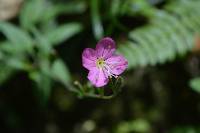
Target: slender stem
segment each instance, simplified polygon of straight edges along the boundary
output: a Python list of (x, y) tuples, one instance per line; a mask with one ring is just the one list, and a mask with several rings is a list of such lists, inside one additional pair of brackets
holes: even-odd
[(95, 98), (108, 100), (113, 98), (114, 96), (115, 95), (107, 96), (102, 95), (104, 96), (101, 95), (98, 95), (87, 93), (84, 95), (87, 97)]

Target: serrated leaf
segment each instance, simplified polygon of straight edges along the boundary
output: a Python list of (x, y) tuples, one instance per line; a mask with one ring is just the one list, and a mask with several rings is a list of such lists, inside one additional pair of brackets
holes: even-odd
[(199, 5), (199, 1), (195, 1), (187, 2), (186, 6), (181, 1), (173, 3), (176, 5), (180, 2), (179, 9), (173, 8), (174, 10), (167, 11), (163, 10), (155, 10), (154, 13), (149, 16), (149, 23), (143, 27), (139, 27), (129, 32), (129, 38), (133, 44), (137, 45), (128, 45), (126, 42), (130, 42), (129, 40), (125, 41), (126, 45), (119, 46), (119, 51), (126, 57), (129, 62), (129, 68), (134, 68), (137, 66), (142, 66), (151, 65), (162, 64), (166, 62), (175, 60), (177, 57), (181, 58), (186, 55), (186, 53), (191, 51), (194, 47), (194, 41), (195, 36), (200, 30), (200, 21), (195, 17), (190, 16), (199, 16), (200, 12), (196, 5)]
[(78, 33), (82, 30), (82, 26), (78, 23), (69, 23), (71, 24), (66, 24), (59, 27), (52, 31), (47, 33), (46, 36), (47, 40), (52, 44), (55, 45), (61, 43), (61, 42), (66, 40)]

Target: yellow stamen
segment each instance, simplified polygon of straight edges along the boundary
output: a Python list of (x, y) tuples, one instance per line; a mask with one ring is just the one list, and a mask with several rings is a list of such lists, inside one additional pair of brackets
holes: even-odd
[(103, 58), (99, 58), (98, 60), (97, 58), (96, 65), (98, 68), (103, 68), (105, 64), (105, 62)]

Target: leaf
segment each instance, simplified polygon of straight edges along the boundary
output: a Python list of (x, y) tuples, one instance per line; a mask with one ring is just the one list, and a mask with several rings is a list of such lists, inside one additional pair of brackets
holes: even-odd
[(98, 40), (103, 37), (104, 33), (103, 25), (102, 24), (100, 15), (99, 10), (99, 0), (90, 0), (91, 2), (91, 15), (93, 30), (94, 35), (97, 40)]
[(0, 86), (2, 84), (10, 78), (15, 72), (16, 71), (12, 68), (7, 66), (1, 62), (0, 65)]
[(51, 45), (48, 39), (45, 38), (43, 34), (39, 32), (39, 30), (35, 28), (31, 28), (33, 34), (34, 34), (36, 42), (37, 42), (36, 45), (38, 47), (39, 51), (38, 55), (39, 54), (41, 56), (47, 56), (51, 53), (52, 49)]
[(45, 11), (41, 21), (43, 21), (45, 23), (51, 20), (55, 19), (55, 17), (56, 17), (60, 14), (76, 14), (83, 13), (86, 9), (86, 2), (82, 1), (71, 1), (73, 2), (68, 2), (68, 4), (58, 4), (48, 3), (48, 7), (46, 9), (46, 11)]
[(128, 38), (126, 41), (122, 42), (118, 49), (119, 53), (123, 54), (127, 59), (129, 63), (129, 70), (139, 66), (145, 66), (149, 65), (153, 66), (159, 64), (163, 64), (167, 62), (175, 60), (177, 57), (182, 58), (189, 52), (194, 48), (195, 35), (200, 32), (200, 21), (196, 17), (200, 15), (200, 11), (197, 5), (199, 5), (200, 1), (179, 1), (175, 1), (166, 6), (166, 10), (155, 10), (149, 17), (149, 23), (146, 25), (133, 30), (128, 33)]
[(69, 71), (63, 61), (59, 59), (58, 59), (53, 62), (51, 70), (52, 74), (52, 78), (53, 78), (58, 81), (62, 83), (67, 86), (70, 84), (71, 80)]
[(39, 99), (40, 104), (42, 105), (46, 105), (50, 96), (51, 92), (51, 84), (52, 86), (51, 78), (47, 75), (41, 71), (31, 71), (33, 72), (29, 73), (29, 77), (34, 81), (35, 81), (36, 85), (37, 85), (37, 89), (35, 93), (36, 97), (40, 98)]
[(26, 1), (21, 11), (20, 16), (20, 22), (22, 26), (23, 27), (27, 29), (28, 29), (43, 18), (43, 12), (45, 12), (45, 10), (46, 6), (44, 2), (46, 1), (43, 0), (26, 0)]
[(70, 24), (66, 24), (56, 28), (55, 30), (51, 31), (46, 34), (46, 37), (49, 42), (54, 45), (61, 43), (61, 42), (66, 40), (78, 33), (82, 30), (82, 26), (78, 23), (68, 23)]
[(24, 59), (19, 59), (21, 58), (12, 57), (14, 58), (7, 58), (7, 60), (5, 62), (7, 65), (8, 66), (17, 70), (28, 70), (29, 69), (29, 65), (28, 64)]
[(199, 133), (200, 132), (200, 128), (197, 126), (177, 126), (173, 128), (168, 132), (171, 133)]
[(118, 0), (112, 0), (110, 11), (110, 14), (113, 16), (117, 16), (119, 11), (120, 11), (121, 6), (120, 8), (121, 4), (122, 6), (122, 1)]
[(151, 129), (150, 123), (145, 119), (139, 118), (141, 119), (137, 119), (133, 121), (131, 121), (121, 122), (116, 129), (116, 133), (128, 133), (132, 132), (143, 133), (149, 132)]
[(31, 51), (33, 46), (33, 41), (31, 37), (30, 37), (28, 33), (9, 23), (5, 22), (0, 22), (0, 32), (2, 32), (6, 37), (13, 45), (12, 44), (12, 48), (17, 50), (18, 51)]
[(20, 52), (20, 51), (14, 47), (13, 48), (13, 44), (10, 43), (12, 42), (6, 41), (2, 41), (4, 42), (0, 42), (0, 49), (2, 53), (9, 53), (10, 55), (15, 54), (21, 53)]
[(189, 81), (191, 82), (189, 83), (191, 88), (195, 91), (199, 93), (200, 93), (200, 77), (196, 77), (198, 78), (195, 78)]
[(44, 105), (46, 105), (46, 103), (47, 103), (51, 93), (52, 85), (51, 73), (50, 66), (50, 62), (48, 58), (41, 56), (38, 60), (38, 67), (39, 65), (38, 69), (31, 69), (33, 70), (29, 72), (29, 76), (31, 80), (32, 79), (36, 84), (37, 88), (36, 96), (40, 98), (40, 103)]
[(123, 4), (120, 5), (123, 5), (119, 11), (121, 11), (121, 14), (134, 15), (139, 14), (137, 13), (142, 14), (146, 16), (146, 15), (148, 16), (152, 14), (150, 13), (152, 13), (154, 9), (150, 2), (152, 1), (142, 0), (126, 0), (126, 2), (125, 0)]
[(87, 9), (86, 4), (88, 4), (84, 1), (71, 1), (70, 3), (69, 1), (67, 5), (62, 5), (64, 4), (57, 5), (57, 9), (61, 10), (59, 11), (64, 13), (67, 14), (73, 13), (72, 14), (78, 13), (82, 13)]
[(20, 16), (20, 21), (21, 25), (25, 28), (28, 29), (32, 28), (35, 24), (41, 23), (45, 24), (55, 19), (59, 14), (80, 13), (84, 12), (86, 9), (86, 3), (82, 1), (74, 2), (68, 2), (68, 4), (56, 4), (50, 1), (40, 0), (27, 0), (24, 5), (21, 11)]

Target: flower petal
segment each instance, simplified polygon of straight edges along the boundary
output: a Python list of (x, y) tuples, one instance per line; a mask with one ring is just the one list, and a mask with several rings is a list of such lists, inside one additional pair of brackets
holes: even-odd
[(99, 87), (105, 86), (108, 82), (110, 80), (108, 78), (102, 69), (93, 68), (92, 71), (91, 69), (88, 75), (88, 78), (94, 86)]
[(105, 59), (109, 58), (114, 53), (115, 49), (116, 49), (114, 40), (111, 39), (113, 38), (108, 37), (104, 37), (106, 38), (101, 39), (98, 43), (96, 47), (97, 56), (99, 57), (103, 57)]
[(113, 56), (107, 59), (106, 62), (109, 67), (110, 68), (112, 73), (116, 75), (119, 75), (124, 72), (124, 71), (128, 66), (128, 61), (121, 55), (113, 55)]
[(87, 48), (83, 51), (82, 56), (82, 63), (85, 68), (89, 70), (94, 69), (92, 68), (96, 67), (96, 59), (97, 59), (96, 55), (96, 51), (95, 50), (90, 48)]

